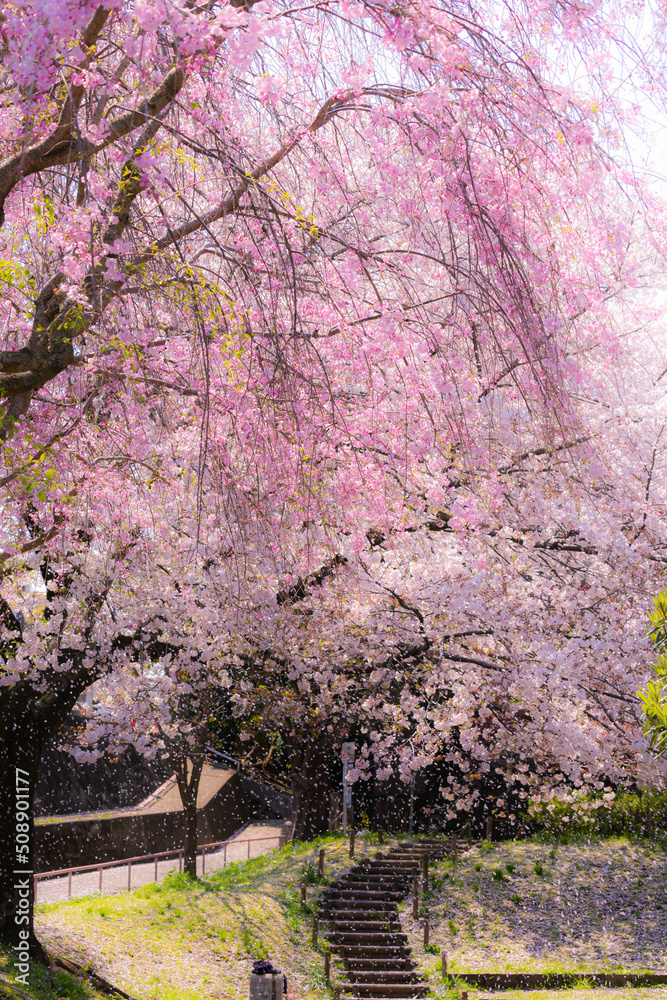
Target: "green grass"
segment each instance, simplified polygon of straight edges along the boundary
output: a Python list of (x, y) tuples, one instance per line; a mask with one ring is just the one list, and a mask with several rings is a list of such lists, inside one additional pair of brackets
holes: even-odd
[[(667, 856), (658, 845), (624, 838), (550, 843), (542, 837), (519, 842), (483, 843), (455, 863), (445, 860), (432, 866), (432, 889), (425, 900), (430, 915), (431, 943), (447, 950), (450, 972), (575, 972), (584, 976), (599, 972), (667, 972)], [(402, 918), (422, 974), (434, 978), (438, 961), (423, 953), (421, 920), (413, 921), (410, 907), (402, 907)]]
[[(421, 921), (412, 921), (410, 906), (401, 914), (421, 971), (435, 996), (458, 1000), (462, 988), (475, 1000), (479, 992), (455, 980), (461, 972), (575, 972), (582, 976), (578, 989), (565, 991), (567, 996), (605, 996), (600, 990), (590, 990), (585, 977), (596, 971), (647, 971), (667, 967), (667, 860), (661, 850), (624, 839), (566, 844), (539, 840), (483, 844), (462, 859), (431, 864), (431, 887), (425, 901), (430, 916), (431, 945), (425, 954)], [(323, 976), (325, 941), (311, 947), (312, 918), (321, 888), (350, 865), (346, 840), (335, 836), (287, 847), (266, 856), (234, 864), (198, 880), (173, 872), (163, 883), (103, 897), (97, 895), (38, 907), (38, 933), (50, 950), (85, 965), (141, 1000), (247, 1000), (248, 976), (253, 959), (267, 957), (287, 973), (292, 999), (327, 1000), (331, 991)], [(609, 892), (615, 900), (627, 900), (636, 908), (617, 919), (629, 934), (637, 911), (648, 935), (646, 955), (610, 948), (593, 953), (605, 936), (600, 919), (611, 913)], [(29, 993), (12, 987), (6, 969), (0, 984), (1, 1000), (101, 1000), (90, 988), (67, 976), (55, 986), (39, 981)], [(559, 991), (503, 993), (503, 1000), (553, 998)], [(446, 949), (452, 981), (441, 983), (440, 949)], [(368, 852), (372, 838), (357, 837), (356, 860)], [(667, 991), (640, 989), (631, 993), (634, 998), (664, 996)], [(317, 863), (320, 846), (326, 850), (325, 878), (319, 878)], [(331, 971), (335, 982), (348, 978), (333, 958)], [(614, 990), (613, 1000), (623, 1000), (628, 991)], [(301, 883), (307, 884), (307, 900), (301, 903)], [(566, 934), (570, 922), (576, 933)]]
[[(180, 873), (172, 873), (161, 883), (102, 897), (96, 895), (37, 907), (38, 935), (50, 950), (92, 968), (109, 981), (142, 1000), (247, 1000), (248, 976), (254, 959), (268, 958), (283, 969), (296, 988), (294, 992), (304, 1000), (320, 1000), (331, 992), (323, 977), (324, 940), (315, 948), (311, 947), (312, 917), (321, 886), (349, 865), (347, 841), (339, 836), (328, 836), (247, 861), (235, 863), (197, 880)], [(317, 862), (320, 846), (326, 851), (324, 879), (319, 878)], [(368, 846), (362, 837), (357, 839), (358, 857)], [(301, 901), (301, 883), (309, 883), (305, 905)]]
[(9, 952), (0, 947), (0, 999), (5, 1000), (55, 1000), (102, 1000), (106, 995), (98, 992), (85, 981), (62, 971), (50, 975), (47, 969), (37, 963), (31, 963), (28, 987), (16, 982), (13, 959)]

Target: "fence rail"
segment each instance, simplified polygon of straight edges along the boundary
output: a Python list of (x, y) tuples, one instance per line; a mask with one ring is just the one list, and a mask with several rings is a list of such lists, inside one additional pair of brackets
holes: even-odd
[[(128, 866), (127, 890), (131, 890), (132, 865), (154, 862), (155, 883), (158, 881), (158, 863), (160, 859), (166, 860), (170, 857), (178, 857), (179, 872), (183, 870), (184, 848), (178, 848), (146, 855), (44, 872), (33, 874), (34, 902), (37, 903), (38, 881), (64, 876), (68, 876), (68, 899), (72, 896), (72, 876), (88, 872), (99, 871), (99, 892), (103, 889), (103, 869)], [(197, 846), (197, 853), (201, 852), (202, 864), (202, 875), (206, 870), (206, 852), (223, 850), (223, 868), (227, 863), (227, 851), (229, 846), (239, 846), (247, 843), (247, 859), (250, 859), (251, 844), (273, 841), (277, 842), (278, 849), (284, 846), (286, 838), (281, 835), (274, 835), (269, 837), (226, 840)]]

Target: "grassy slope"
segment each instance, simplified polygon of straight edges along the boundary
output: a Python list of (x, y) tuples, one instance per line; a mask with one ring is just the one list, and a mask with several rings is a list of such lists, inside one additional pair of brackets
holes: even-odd
[(46, 970), (37, 966), (33, 967), (33, 977), (30, 989), (15, 982), (13, 960), (7, 952), (0, 949), (0, 999), (5, 1000), (110, 1000), (107, 996), (96, 991), (83, 982), (63, 972), (57, 972), (51, 979)]
[[(574, 971), (667, 969), (667, 858), (649, 846), (616, 840), (563, 846), (532, 842), (483, 845), (453, 866), (446, 861), (432, 867), (432, 891), (428, 903), (436, 954), (423, 952), (421, 920), (412, 921), (410, 900), (401, 915), (421, 969), (437, 994), (446, 992), (440, 986), (439, 949), (447, 948), (450, 971)], [(327, 838), (226, 868), (195, 884), (175, 874), (163, 884), (103, 897), (95, 896), (38, 907), (38, 932), (49, 949), (91, 968), (141, 1000), (246, 1000), (251, 958), (268, 957), (285, 971), (290, 981), (289, 1000), (321, 1000), (331, 995), (323, 976), (323, 952), (311, 947), (312, 905), (300, 903), (299, 887), (305, 870), (313, 878), (319, 845), (326, 846), (326, 875), (331, 878), (349, 865), (346, 843), (340, 838)], [(61, 973), (52, 987), (44, 977), (29, 992), (12, 984), (8, 957), (0, 952), (0, 997), (5, 1000), (102, 1000), (96, 992)], [(551, 1000), (561, 995), (576, 1000), (667, 998), (667, 988), (648, 990), (513, 992), (502, 994), (504, 1000)], [(335, 981), (342, 982), (345, 974), (333, 968)], [(309, 900), (317, 896), (317, 886), (308, 888)], [(363, 853), (363, 843), (358, 842), (357, 857)], [(447, 990), (449, 1000), (460, 994)], [(469, 990), (471, 1000), (479, 993)]]
[[(316, 876), (315, 866), (320, 845), (326, 847), (326, 876), (333, 876), (349, 864), (346, 842), (339, 837), (329, 837), (231, 866), (195, 883), (173, 874), (164, 883), (105, 897), (94, 896), (38, 907), (37, 924), (39, 936), (52, 953), (64, 955), (88, 967), (141, 1000), (246, 1000), (252, 959), (268, 957), (288, 975), (291, 996), (311, 1000), (330, 994), (323, 977), (323, 951), (311, 948), (312, 904), (300, 904), (300, 888), (305, 865), (311, 877)], [(310, 898), (316, 895), (315, 885), (307, 891)]]
[[(646, 971), (667, 972), (667, 855), (662, 847), (620, 839), (564, 844), (530, 841), (483, 844), (453, 865), (447, 860), (432, 867), (432, 891), (428, 900), (432, 944), (447, 951), (449, 969), (454, 972), (492, 971), (575, 972)], [(402, 906), (402, 919), (423, 972), (435, 982), (439, 979), (440, 960), (437, 954), (423, 954), (423, 919), (413, 920), (411, 905)]]

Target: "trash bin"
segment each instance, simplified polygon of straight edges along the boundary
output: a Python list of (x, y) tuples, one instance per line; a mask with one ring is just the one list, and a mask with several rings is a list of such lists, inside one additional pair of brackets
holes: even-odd
[(250, 1000), (282, 1000), (287, 993), (287, 979), (279, 969), (275, 969), (269, 961), (263, 960), (254, 963), (252, 972), (250, 976), (250, 991), (249, 996)]

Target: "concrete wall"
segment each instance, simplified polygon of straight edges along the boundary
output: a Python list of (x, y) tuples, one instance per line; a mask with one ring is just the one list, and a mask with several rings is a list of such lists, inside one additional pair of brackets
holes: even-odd
[[(126, 858), (183, 847), (183, 812), (126, 811), (121, 812), (58, 818), (58, 821), (36, 821), (35, 830), (36, 871), (40, 872)], [(234, 773), (198, 813), (198, 843), (206, 843), (224, 840), (252, 817), (252, 810), (243, 792), (239, 774)]]
[(244, 795), (252, 807), (254, 819), (269, 819), (284, 820), (291, 819), (292, 811), (292, 795), (282, 792), (266, 784), (241, 773), (240, 777)]

